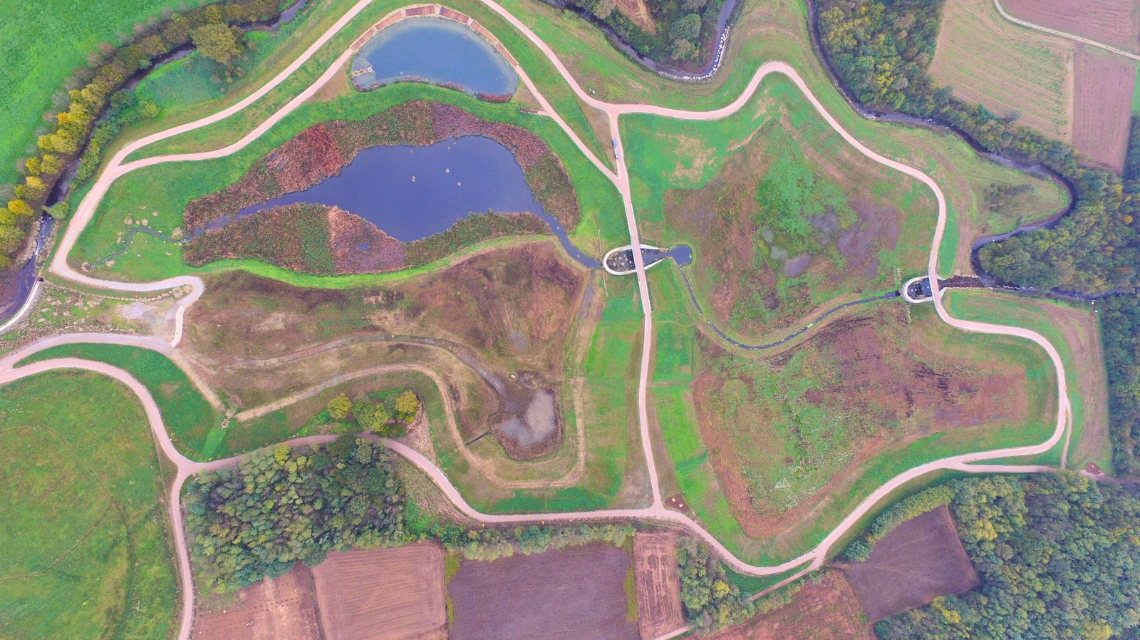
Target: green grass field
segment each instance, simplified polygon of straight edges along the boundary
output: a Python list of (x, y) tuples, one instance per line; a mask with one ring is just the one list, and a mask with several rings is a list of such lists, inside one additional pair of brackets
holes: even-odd
[(24, 148), (35, 143), (34, 131), (44, 124), (41, 115), (52, 107), (51, 96), (74, 68), (86, 65), (86, 57), (100, 42), (114, 42), (119, 34), (131, 35), (133, 24), (158, 16), (162, 9), (180, 4), (193, 7), (204, 4), (204, 0), (190, 0), (179, 3), (171, 0), (134, 0), (127, 2), (112, 0), (92, 0), (88, 2), (49, 0), (34, 3), (4, 0), (0, 4), (0, 60), (0, 95), (6, 96), (0, 107), (0, 122), (4, 123), (5, 135), (0, 136), (0, 183), (12, 183), (18, 178), (15, 165), (16, 159), (28, 156)]
[(176, 626), (178, 589), (162, 495), (163, 478), (149, 426), (134, 394), (115, 381), (90, 373), (52, 372), (11, 383), (0, 390), (0, 484), (0, 510), (5, 516), (0, 530), (0, 614), (5, 638), (37, 638), (165, 640)]
[(116, 345), (76, 344), (58, 346), (36, 353), (19, 364), (25, 364), (56, 358), (71, 357), (105, 362), (126, 370), (147, 387), (158, 404), (172, 441), (183, 455), (195, 460), (211, 460), (226, 455), (216, 455), (224, 432), (218, 429), (223, 417), (206, 401), (181, 369), (163, 355), (147, 349)]

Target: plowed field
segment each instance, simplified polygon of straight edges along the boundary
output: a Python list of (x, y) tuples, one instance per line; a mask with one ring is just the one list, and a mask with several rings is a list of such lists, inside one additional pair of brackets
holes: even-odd
[(327, 560), (313, 569), (322, 626), (326, 640), (431, 640), (447, 638), (443, 551), (439, 545), (425, 543), (394, 548), (330, 553)]
[(450, 640), (492, 640), (546, 638), (561, 640), (637, 640), (639, 636), (637, 624), (627, 619), (628, 606), (624, 582), (630, 566), (630, 558), (623, 549), (603, 544), (593, 545), (527, 556), (519, 555), (490, 562), (464, 561), (447, 585), (455, 610)]
[(930, 603), (936, 597), (964, 593), (980, 584), (979, 578), (958, 536), (955, 525), (947, 507), (942, 507), (908, 520), (876, 543), (867, 562), (855, 563), (847, 568), (847, 577), (869, 619), (876, 622), (897, 613)]
[(1072, 113), (1074, 45), (1071, 41), (1014, 25), (998, 15), (992, 0), (947, 0), (943, 10), (943, 19), (930, 72), (938, 83), (953, 87), (955, 96), (982, 104), (999, 116), (1019, 115), (1018, 121), (1047, 135), (1069, 142), (1072, 138)]
[(640, 631), (642, 640), (652, 640), (684, 626), (680, 595), (680, 585), (674, 535), (670, 533), (638, 533), (634, 538), (633, 544)]
[(1074, 106), (1073, 144), (1076, 149), (1087, 156), (1096, 164), (1119, 173), (1123, 170), (1128, 140), (1134, 84), (1137, 70), (1137, 62), (1087, 45), (1079, 45), (1076, 56), (1076, 82)]
[(238, 591), (236, 604), (224, 606), (220, 612), (199, 613), (193, 629), (193, 638), (205, 640), (322, 640), (317, 623), (309, 570), (299, 563), (286, 574), (274, 579), (267, 579)]
[(1140, 4), (1127, 0), (1001, 0), (1003, 8), (1013, 16), (1032, 23), (1081, 36), (1133, 52), (1138, 51), (1138, 34), (1140, 30)]

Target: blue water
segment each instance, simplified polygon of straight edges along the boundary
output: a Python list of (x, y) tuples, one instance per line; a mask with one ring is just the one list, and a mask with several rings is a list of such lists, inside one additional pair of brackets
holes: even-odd
[[(561, 225), (536, 202), (520, 167), (510, 150), (494, 140), (480, 136), (467, 136), (424, 147), (402, 146), (380, 146), (363, 150), (341, 173), (303, 191), (291, 193), (241, 210), (236, 217), (240, 218), (273, 207), (302, 202), (337, 207), (366, 219), (399, 241), (410, 242), (441, 233), (471, 213), (484, 213), (490, 210), (502, 213), (533, 213), (546, 221), (571, 257), (587, 267), (599, 267), (600, 263), (577, 249), (570, 241)], [(219, 228), (232, 220), (229, 216), (207, 224), (207, 229)]]
[[(353, 60), (354, 85), (362, 91), (401, 81), (418, 80), (440, 85), (454, 83), (470, 94), (513, 95), (517, 89), (518, 77), (514, 70), (494, 47), (468, 27), (449, 20), (436, 18), (417, 18), (403, 21), (385, 29), (364, 45)], [(370, 67), (372, 71), (358, 75), (354, 74)]]

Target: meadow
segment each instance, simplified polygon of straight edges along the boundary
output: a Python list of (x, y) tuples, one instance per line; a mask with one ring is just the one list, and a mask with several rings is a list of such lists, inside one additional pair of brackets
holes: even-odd
[(15, 382), (0, 389), (0, 480), (6, 488), (0, 497), (5, 523), (0, 535), (0, 611), (6, 638), (73, 638), (77, 640), (109, 638), (165, 640), (170, 635), (180, 603), (164, 502), (160, 498), (164, 490), (163, 474), (146, 418), (134, 394), (116, 381), (88, 372), (50, 372)]
[(5, 61), (0, 68), (0, 93), (6, 97), (0, 107), (0, 122), (4, 123), (6, 134), (0, 138), (0, 184), (17, 181), (16, 160), (26, 156), (25, 147), (35, 144), (34, 131), (45, 124), (41, 118), (43, 112), (53, 109), (52, 96), (76, 67), (86, 66), (86, 57), (99, 43), (114, 42), (131, 33), (133, 24), (160, 17), (161, 11), (179, 4), (193, 7), (205, 4), (204, 0), (192, 0), (178, 3), (170, 0), (140, 0), (129, 2), (113, 0), (95, 0), (79, 3), (62, 0), (48, 0), (34, 3), (5, 0), (0, 3), (0, 14), (5, 15), (0, 27), (0, 59)]

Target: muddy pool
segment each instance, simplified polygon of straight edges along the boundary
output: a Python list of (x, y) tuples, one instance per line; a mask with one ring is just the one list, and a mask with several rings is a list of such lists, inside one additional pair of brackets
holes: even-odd
[(426, 18), (403, 21), (385, 29), (363, 46), (353, 60), (353, 83), (358, 90), (367, 90), (402, 81), (417, 81), (456, 87), (474, 96), (493, 96), (504, 100), (513, 95), (518, 87), (518, 76), (501, 54), (489, 43), (468, 27), (448, 20)]

